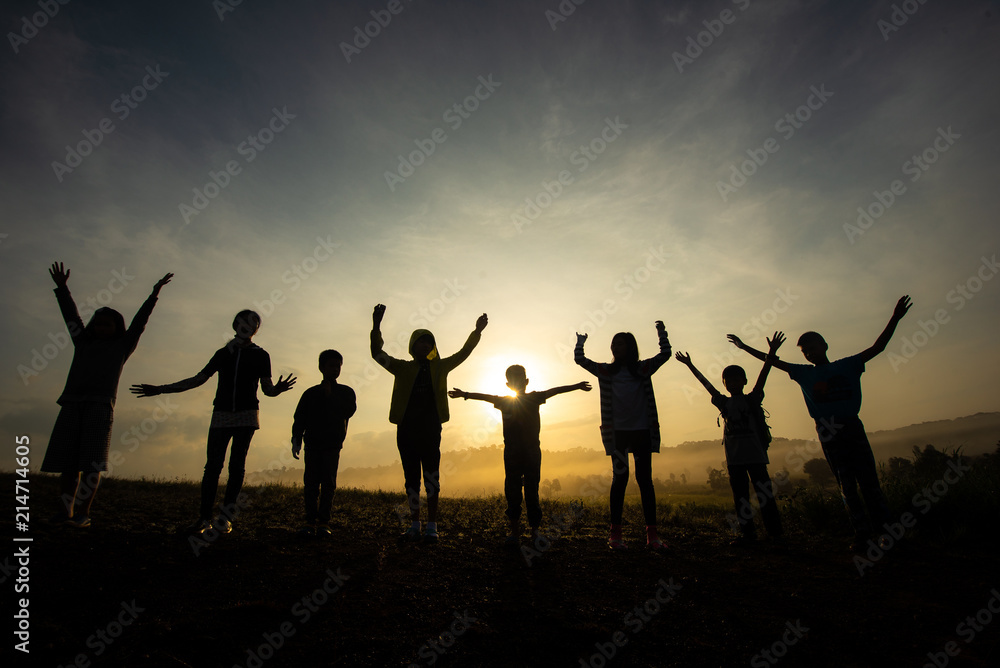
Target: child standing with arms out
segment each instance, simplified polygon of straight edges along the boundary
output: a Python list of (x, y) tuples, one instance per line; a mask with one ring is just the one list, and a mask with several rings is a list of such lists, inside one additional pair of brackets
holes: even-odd
[(751, 545), (757, 540), (749, 494), (748, 479), (753, 485), (764, 524), (770, 537), (777, 540), (783, 533), (771, 481), (767, 471), (768, 458), (766, 450), (770, 440), (763, 419), (763, 389), (777, 350), (785, 340), (783, 333), (777, 331), (772, 339), (767, 339), (769, 351), (755, 385), (749, 394), (743, 394), (747, 381), (745, 369), (736, 365), (727, 366), (722, 373), (723, 384), (730, 394), (727, 398), (715, 388), (693, 364), (690, 355), (678, 351), (676, 359), (686, 365), (710, 393), (712, 402), (720, 411), (724, 421), (723, 444), (736, 513), (741, 535), (733, 544), (739, 546)]
[(56, 286), (54, 293), (74, 346), (73, 359), (63, 392), (57, 401), (61, 408), (57, 417), (40, 471), (61, 473), (60, 483), (61, 495), (58, 511), (53, 520), (84, 528), (91, 525), (90, 511), (99, 485), (101, 472), (107, 470), (114, 409), (120, 377), (126, 362), (135, 350), (163, 286), (170, 282), (173, 274), (168, 273), (155, 284), (150, 295), (137, 312), (127, 330), (122, 316), (118, 311), (105, 307), (99, 308), (85, 327), (67, 285), (70, 273), (62, 263), (53, 263), (49, 272)]
[(410, 512), (411, 526), (404, 534), (404, 539), (413, 541), (420, 540), (419, 499), (421, 470), (427, 495), (428, 519), (423, 536), (426, 542), (433, 543), (438, 541), (437, 512), (440, 488), (439, 479), (441, 427), (449, 418), (447, 390), (447, 374), (467, 358), (480, 341), (481, 333), (488, 323), (487, 314), (480, 315), (473, 331), (462, 348), (452, 356), (443, 359), (439, 356), (433, 334), (426, 329), (417, 329), (411, 334), (409, 345), (410, 360), (395, 359), (384, 351), (380, 327), (386, 308), (383, 304), (377, 304), (373, 311), (373, 328), (371, 332), (371, 356), (394, 377), (389, 416), (390, 423), (397, 425), (397, 446), (400, 454)]
[(297, 459), (305, 441), (305, 468), (303, 477), (306, 524), (300, 533), (307, 535), (329, 536), (331, 532), (329, 525), (340, 455), (346, 435), (349, 420), (358, 409), (354, 390), (337, 382), (342, 368), (343, 356), (335, 350), (326, 350), (319, 355), (319, 369), (323, 376), (323, 382), (304, 391), (295, 411), (292, 429), (292, 456)]
[[(879, 533), (879, 546), (886, 550), (891, 544), (888, 537), (882, 532), (891, 519), (887, 503), (879, 482), (874, 456), (859, 414), (862, 400), (860, 379), (867, 362), (884, 351), (896, 328), (911, 306), (910, 298), (904, 294), (898, 301), (887, 325), (871, 347), (858, 354), (831, 362), (827, 357), (828, 345), (822, 336), (815, 332), (805, 332), (796, 342), (809, 364), (804, 365), (775, 360), (772, 365), (788, 374), (800, 386), (810, 415), (815, 421), (819, 439), (825, 456), (837, 480), (855, 532), (852, 549), (859, 552), (865, 550), (874, 530)], [(727, 337), (739, 348), (762, 360), (765, 354), (743, 343), (735, 334)], [(859, 487), (864, 504), (858, 494)]]
[(668, 546), (657, 534), (655, 492), (652, 481), (651, 454), (659, 451), (660, 433), (651, 377), (671, 356), (671, 346), (662, 321), (655, 321), (660, 350), (658, 354), (646, 360), (640, 360), (636, 339), (631, 333), (621, 332), (613, 337), (611, 347), (613, 362), (609, 364), (593, 362), (584, 356), (584, 344), (589, 336), (578, 333), (574, 357), (577, 364), (598, 377), (601, 406), (601, 435), (606, 454), (612, 457), (613, 475), (610, 496), (611, 527), (608, 542), (611, 549), (624, 549), (626, 545), (622, 537), (622, 519), (625, 493), (629, 476), (628, 452), (633, 454), (636, 480), (640, 488), (642, 507), (646, 525), (647, 547), (656, 550), (663, 550)]
[[(167, 385), (136, 384), (130, 389), (137, 397), (149, 397), (167, 393), (178, 393), (202, 386), (217, 372), (219, 377), (207, 442), (207, 459), (202, 480), (199, 518), (189, 527), (189, 531), (200, 534), (213, 527), (222, 534), (232, 532), (232, 520), (238, 513), (237, 503), (245, 475), (245, 462), (253, 435), (259, 427), (257, 384), (267, 397), (275, 397), (290, 389), (297, 380), (289, 374), (287, 380), (280, 376), (276, 384), (272, 384), (270, 357), (266, 351), (250, 341), (261, 325), (261, 317), (252, 310), (242, 310), (233, 319), (234, 338), (214, 354), (207, 365), (195, 376)], [(230, 455), (226, 490), (219, 516), (213, 521), (215, 501), (219, 481), (230, 440), (233, 445)]]
[(539, 406), (554, 396), (575, 390), (591, 391), (591, 385), (586, 382), (553, 388), (543, 391), (526, 393), (528, 380), (524, 366), (512, 365), (506, 371), (507, 386), (516, 392), (514, 396), (499, 396), (465, 392), (457, 388), (448, 392), (449, 397), (487, 401), (501, 411), (503, 423), (505, 482), (504, 487), (510, 531), (506, 545), (517, 545), (521, 534), (520, 521), (523, 489), (527, 517), (533, 539), (537, 538), (541, 519), (541, 511), (539, 499), (540, 467), (540, 425)]

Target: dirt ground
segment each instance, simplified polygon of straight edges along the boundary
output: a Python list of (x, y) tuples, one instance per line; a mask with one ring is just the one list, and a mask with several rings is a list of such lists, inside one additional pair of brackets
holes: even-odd
[[(572, 510), (567, 503), (545, 503), (544, 512), (551, 539), (519, 550), (502, 546), (502, 505), (499, 499), (442, 499), (441, 541), (436, 545), (400, 543), (397, 507), (403, 495), (339, 490), (331, 540), (298, 538), (299, 491), (246, 489), (250, 502), (232, 534), (195, 540), (181, 532), (197, 506), (197, 488), (193, 484), (108, 480), (99, 493), (90, 530), (45, 524), (56, 489), (55, 479), (37, 475), (32, 481), (32, 520), (27, 543), (13, 543), (4, 563), (4, 599), (30, 598), (30, 655), (14, 652), (17, 665), (46, 666), (431, 666), (924, 666), (991, 666), (1000, 664), (1000, 623), (990, 623), (1000, 610), (1000, 570), (994, 553), (971, 542), (948, 548), (901, 542), (860, 572), (844, 536), (808, 535), (793, 527), (786, 546), (765, 543), (751, 549), (730, 547), (726, 528), (719, 523), (674, 519), (661, 527), (672, 548), (663, 555), (644, 550), (637, 508), (628, 506), (630, 550), (615, 553), (607, 548), (605, 518), (598, 509)], [(16, 549), (29, 545), (29, 593), (15, 594)], [(13, 475), (1, 474), (6, 494), (13, 508)]]

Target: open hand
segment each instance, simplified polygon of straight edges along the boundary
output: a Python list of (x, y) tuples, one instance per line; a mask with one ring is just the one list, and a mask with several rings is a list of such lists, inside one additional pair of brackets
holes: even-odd
[(590, 383), (586, 381), (581, 381), (576, 387), (581, 390), (586, 391), (592, 391), (592, 387)]
[(767, 338), (766, 340), (769, 346), (769, 351), (773, 354), (783, 344), (786, 339), (784, 334), (780, 331), (774, 332), (773, 338)]
[(912, 305), (912, 303), (908, 295), (905, 295), (899, 299), (894, 309), (892, 319), (899, 320), (905, 315)]
[(161, 392), (159, 386), (148, 384), (135, 384), (130, 387), (130, 391), (138, 398), (146, 397), (158, 396)]
[(56, 263), (54, 262), (49, 270), (50, 275), (58, 288), (66, 287), (67, 282), (70, 274), (70, 270), (64, 270), (64, 266), (63, 263)]
[(692, 363), (691, 358), (689, 354), (678, 351), (675, 355), (675, 358), (680, 362), (686, 365), (690, 366)]
[(733, 334), (730, 334), (726, 336), (730, 342), (735, 346), (740, 349), (744, 349), (745, 345), (741, 339), (737, 335)]
[(158, 295), (161, 288), (165, 285), (169, 283), (174, 275), (173, 273), (167, 273), (154, 285), (153, 292), (154, 295)]
[(450, 398), (455, 399), (460, 398), (464, 398), (465, 392), (457, 388), (454, 388), (447, 393)]
[(279, 375), (279, 379), (275, 385), (275, 391), (279, 394), (289, 390), (295, 383), (297, 379), (290, 373), (286, 379)]

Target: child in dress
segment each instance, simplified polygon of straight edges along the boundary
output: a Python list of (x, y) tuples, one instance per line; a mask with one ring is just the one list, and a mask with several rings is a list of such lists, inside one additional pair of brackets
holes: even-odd
[(52, 263), (49, 273), (56, 285), (55, 294), (74, 347), (74, 354), (65, 387), (57, 402), (61, 406), (41, 468), (45, 472), (61, 473), (59, 510), (53, 519), (82, 529), (91, 525), (90, 511), (99, 485), (101, 472), (107, 470), (114, 409), (119, 381), (124, 365), (136, 348), (162, 287), (171, 281), (173, 274), (168, 273), (155, 284), (150, 295), (137, 312), (127, 330), (122, 316), (118, 311), (105, 307), (99, 308), (85, 327), (67, 285), (70, 272), (62, 263)]

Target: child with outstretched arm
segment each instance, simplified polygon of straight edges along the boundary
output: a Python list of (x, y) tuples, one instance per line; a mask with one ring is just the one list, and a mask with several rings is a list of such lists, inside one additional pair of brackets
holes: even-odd
[(383, 350), (384, 344), (380, 327), (387, 307), (379, 303), (373, 310), (373, 327), (371, 333), (371, 352), (373, 359), (394, 376), (389, 415), (390, 422), (397, 425), (397, 444), (404, 473), (404, 481), (410, 512), (411, 525), (401, 538), (411, 541), (420, 541), (419, 494), (422, 471), (427, 496), (428, 518), (423, 535), (425, 543), (438, 542), (437, 513), (440, 488), (439, 473), (441, 452), (440, 448), (442, 424), (448, 420), (447, 374), (468, 358), (480, 340), (482, 332), (488, 324), (487, 314), (483, 314), (477, 320), (475, 329), (458, 352), (446, 358), (439, 357), (433, 333), (423, 328), (412, 332), (409, 343), (410, 360), (394, 358)]
[(354, 389), (337, 383), (343, 364), (343, 357), (337, 350), (326, 350), (319, 354), (318, 366), (323, 378), (321, 383), (306, 390), (301, 397), (295, 410), (292, 428), (292, 455), (297, 460), (305, 442), (303, 482), (304, 486), (305, 524), (299, 533), (305, 536), (317, 535), (322, 537), (331, 535), (330, 520), (340, 455), (347, 432), (348, 422), (358, 408)]
[[(822, 335), (812, 331), (802, 334), (797, 343), (809, 364), (793, 364), (777, 359), (772, 364), (800, 385), (810, 416), (814, 419), (823, 452), (837, 480), (855, 532), (852, 550), (860, 551), (866, 550), (874, 530), (879, 533), (879, 546), (885, 548), (892, 544), (884, 532), (891, 519), (887, 503), (879, 482), (874, 456), (859, 414), (862, 400), (860, 379), (866, 364), (885, 349), (898, 324), (912, 305), (909, 296), (905, 295), (898, 300), (887, 325), (871, 347), (855, 355), (831, 361), (827, 358), (828, 346)], [(735, 334), (727, 337), (737, 347), (762, 360), (765, 354), (743, 343)]]
[(744, 394), (747, 378), (745, 370), (737, 365), (727, 366), (722, 373), (723, 384), (730, 394), (727, 398), (696, 368), (688, 354), (679, 352), (675, 355), (677, 360), (686, 365), (711, 395), (711, 401), (720, 411), (724, 422), (723, 443), (739, 529), (742, 534), (732, 544), (738, 546), (750, 545), (757, 541), (749, 492), (748, 481), (753, 484), (765, 528), (772, 539), (778, 539), (783, 534), (772, 483), (767, 471), (768, 458), (767, 449), (770, 439), (763, 417), (764, 386), (776, 352), (785, 340), (783, 332), (775, 332), (773, 339), (767, 339), (769, 351), (754, 387), (749, 393)]
[(533, 540), (537, 538), (541, 519), (541, 509), (539, 499), (540, 467), (541, 454), (540, 445), (540, 424), (539, 407), (553, 396), (575, 390), (591, 391), (591, 385), (586, 382), (552, 388), (544, 391), (526, 392), (528, 380), (524, 366), (512, 365), (506, 371), (507, 386), (516, 392), (514, 396), (500, 396), (466, 392), (457, 388), (448, 392), (449, 397), (485, 401), (493, 404), (502, 414), (504, 442), (505, 493), (510, 532), (506, 540), (506, 545), (517, 545), (521, 534), (520, 521), (522, 498), (522, 485), (527, 517)]
[[(257, 394), (258, 384), (265, 396), (275, 397), (290, 389), (297, 380), (290, 373), (287, 379), (280, 376), (276, 384), (272, 382), (270, 357), (266, 351), (251, 340), (261, 325), (261, 317), (253, 310), (243, 310), (236, 314), (232, 324), (235, 335), (224, 347), (216, 351), (205, 367), (195, 376), (168, 385), (135, 384), (129, 390), (138, 397), (150, 397), (162, 394), (183, 392), (201, 386), (218, 372), (218, 383), (207, 441), (207, 455), (201, 487), (201, 500), (198, 519), (187, 528), (189, 532), (199, 535), (213, 528), (220, 533), (231, 533), (233, 520), (241, 511), (239, 500), (245, 473), (245, 462), (254, 433), (259, 427), (259, 402)], [(224, 498), (217, 517), (213, 517), (218, 484), (230, 441), (232, 445), (229, 458), (228, 477)]]
[(114, 410), (120, 377), (126, 362), (135, 350), (163, 286), (170, 282), (173, 274), (167, 273), (154, 286), (152, 292), (136, 313), (126, 330), (122, 314), (108, 307), (98, 308), (85, 327), (67, 285), (70, 273), (62, 263), (52, 263), (49, 273), (56, 286), (54, 292), (74, 347), (73, 357), (64, 389), (57, 401), (60, 408), (41, 467), (44, 472), (60, 473), (60, 501), (57, 512), (51, 521), (65, 523), (78, 528), (85, 528), (91, 525), (90, 511), (100, 482), (101, 472), (107, 471)]

